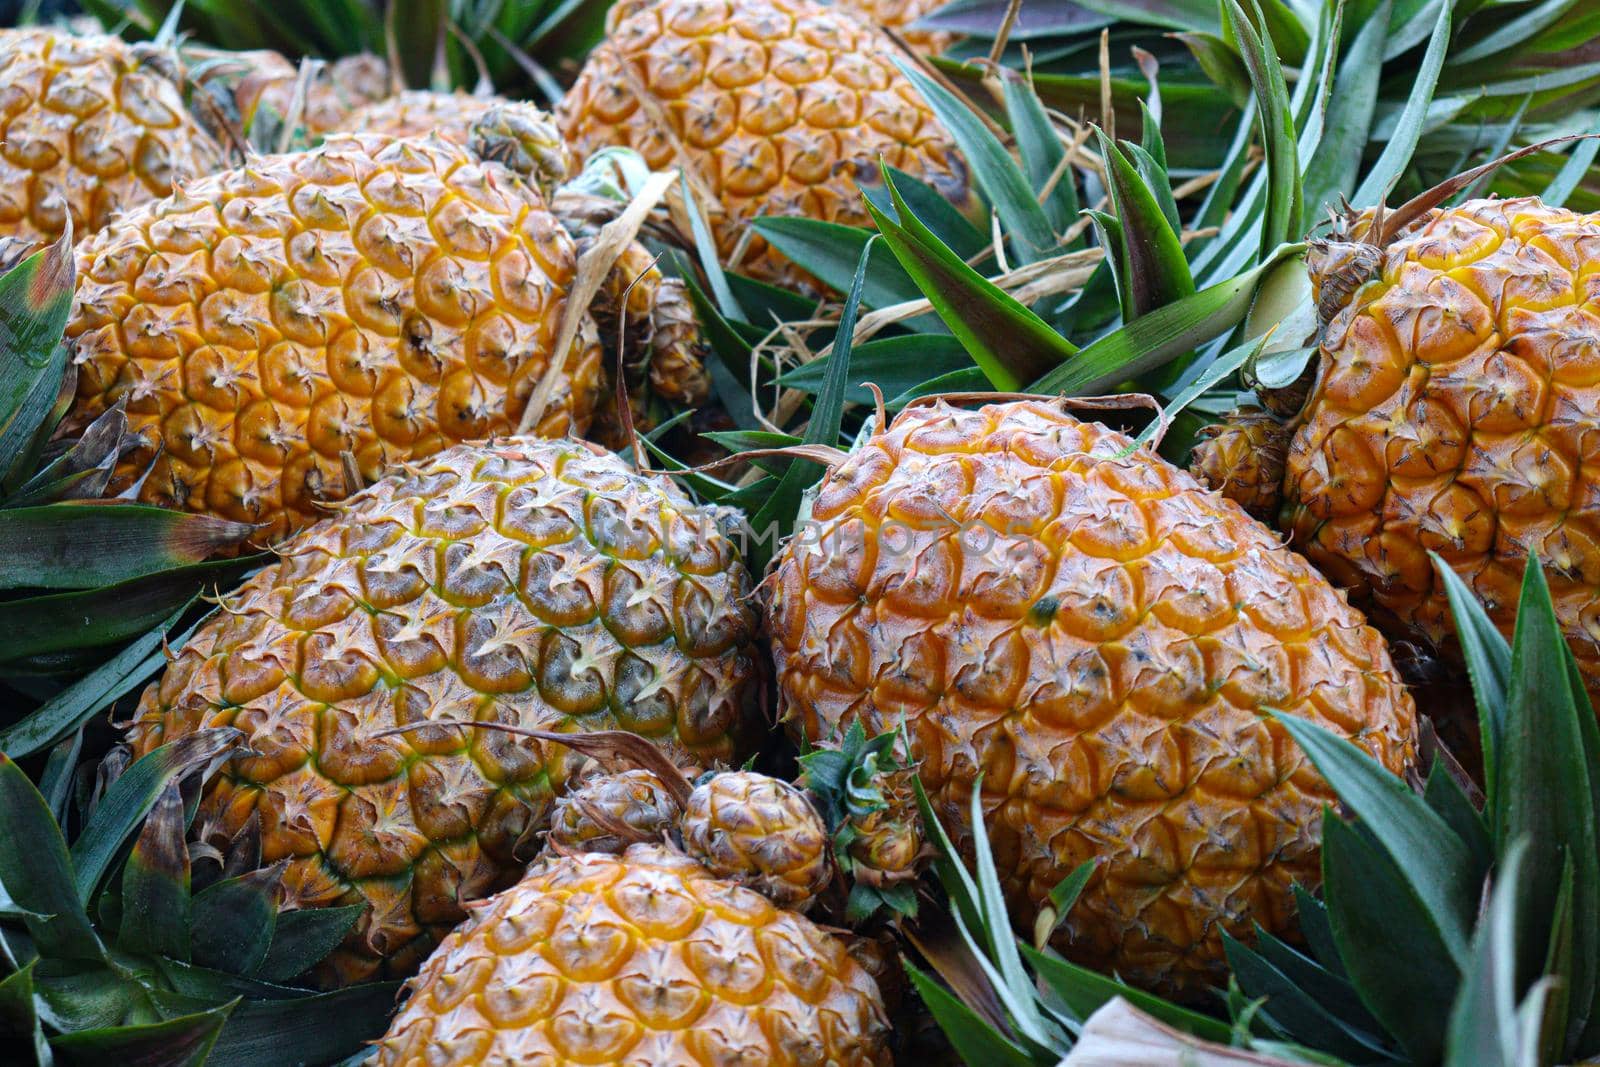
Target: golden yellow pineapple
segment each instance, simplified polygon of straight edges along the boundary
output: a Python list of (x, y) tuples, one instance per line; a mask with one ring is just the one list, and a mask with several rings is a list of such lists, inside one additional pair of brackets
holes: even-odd
[(811, 739), (831, 737), (843, 722), (860, 721), (870, 735), (904, 725), (936, 812), (959, 842), (970, 846), (969, 800), (980, 773), (988, 834), (1016, 922), (1026, 928), (1051, 888), (1083, 861), (1100, 864), (1056, 940), (1068, 956), (1148, 986), (1192, 997), (1225, 974), (1221, 933), (1250, 938), (1255, 924), (1280, 935), (1294, 928), (1292, 882), (1317, 883), (1321, 810), (1335, 796), (1266, 708), (1301, 716), (1348, 737), (1398, 773), (1413, 761), (1416, 745), (1415, 712), (1379, 636), (1316, 571), (1233, 504), (1119, 434), (1069, 416), (1058, 402), (1040, 399), (962, 411), (942, 403), (910, 408), (826, 476), (807, 523), (778, 555), (770, 582), (769, 622), (784, 712)]
[(1448, 647), (1454, 642), (1446, 594), (1427, 553), (1436, 552), (1468, 583), (1505, 634), (1510, 635), (1526, 559), (1535, 553), (1544, 566), (1565, 636), (1574, 649), (1593, 698), (1600, 698), (1600, 523), (1591, 506), (1594, 428), (1600, 416), (1600, 289), (1595, 271), (1600, 215), (1585, 215), (1525, 199), (1473, 201), (1437, 212), (1384, 248), (1341, 242), (1316, 246), (1310, 264), (1327, 322), (1321, 341), (1321, 371), (1289, 451), (1284, 518), (1296, 546), (1398, 633)]
[(624, 855), (546, 856), (516, 886), (477, 906), (409, 984), (410, 997), (377, 1047), (376, 1063), (384, 1067), (496, 1064), (617, 1064), (643, 1067), (704, 1064), (821, 1065), (860, 1067), (889, 1063), (887, 1020), (877, 987), (839, 940), (795, 912), (780, 909), (753, 891), (722, 881), (690, 859), (660, 846), (636, 845)]
[(600, 345), (587, 313), (568, 352), (553, 352), (576, 267), (576, 249), (538, 192), (509, 171), (443, 141), (366, 136), (335, 139), (310, 152), (260, 158), (124, 215), (79, 249), (76, 304), (67, 328), (79, 369), (77, 398), (69, 425), (82, 425), (119, 400), (146, 445), (120, 462), (111, 491), (124, 489), (155, 459), (138, 495), (144, 501), (261, 524), (261, 539), (275, 539), (324, 515), (323, 502), (347, 495), (341, 455), (349, 452), (364, 479), (453, 444), (517, 430), (531, 395), (548, 372), (555, 383), (536, 429), (548, 437), (587, 427), (601, 386)]
[(195, 823), (197, 836), (223, 850), (258, 848), (262, 864), (286, 863), (283, 897), (290, 908), (364, 903), (363, 919), (319, 975), (328, 984), (408, 971), (462, 915), (461, 904), (508, 885), (531, 855), (577, 760), (567, 747), (476, 728), (426, 727), (386, 736), (383, 731), (441, 720), (481, 720), (563, 732), (617, 727), (652, 739), (674, 755), (701, 764), (746, 757), (758, 731), (756, 629), (748, 574), (712, 510), (695, 507), (674, 484), (635, 473), (614, 456), (584, 442), (520, 438), (448, 449), (385, 478), (279, 548), (280, 559), (223, 599), (220, 612), (193, 636), (143, 696), (127, 739), (135, 756), (203, 727), (230, 726), (243, 732), (242, 750), (207, 783)]
[[(674, 407), (698, 407), (709, 397), (710, 381), (704, 362), (707, 350), (684, 282), (664, 277), (655, 264), (655, 256), (636, 240), (622, 250), (591, 306), (607, 356), (607, 376), (615, 372), (618, 337), (623, 339), (621, 354), (635, 429), (642, 432), (656, 424), (650, 403), (654, 396)], [(457, 143), (468, 144), (472, 126), (506, 102), (493, 96), (410, 90), (354, 113), (350, 128), (396, 136), (411, 136), (430, 131)], [(554, 194), (551, 208), (574, 239), (580, 256), (595, 242), (602, 226), (616, 216), (626, 204), (565, 189)], [(613, 390), (608, 386), (598, 399), (590, 437), (619, 451), (631, 445), (616, 411)], [(554, 137), (545, 170), (565, 172), (569, 161), (555, 158), (566, 146)]]
[(792, 288), (815, 282), (752, 234), (748, 222), (757, 215), (803, 216), (855, 225), (871, 225), (856, 184), (877, 181), (879, 159), (935, 185), (951, 200), (965, 205), (971, 196), (967, 167), (926, 103), (890, 61), (897, 51), (887, 37), (845, 12), (805, 0), (662, 0), (612, 9), (610, 34), (594, 51), (557, 111), (564, 130), (580, 158), (614, 144), (635, 148), (655, 170), (678, 165), (688, 173), (725, 258), (743, 246), (736, 268)]
[(175, 185), (222, 168), (223, 152), (188, 112), (178, 88), (163, 74), (146, 66), (130, 48), (115, 37), (77, 36), (46, 29), (0, 30), (0, 236), (55, 240), (71, 220), (75, 239), (97, 231), (118, 213), (170, 193)]
[(753, 888), (780, 906), (803, 910), (829, 882), (831, 872), (828, 828), (803, 791), (782, 780), (755, 772), (735, 771), (714, 775), (694, 788), (685, 805), (680, 827), (685, 851), (719, 877)]
[(1190, 472), (1204, 484), (1237, 503), (1252, 516), (1269, 523), (1276, 521), (1280, 507), (1286, 455), (1291, 429), (1260, 407), (1244, 406), (1227, 413), (1220, 422), (1207, 425), (1198, 434), (1190, 458)]

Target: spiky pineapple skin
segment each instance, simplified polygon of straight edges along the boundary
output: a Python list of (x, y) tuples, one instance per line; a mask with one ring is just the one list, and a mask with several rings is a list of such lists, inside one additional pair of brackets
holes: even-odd
[(1198, 434), (1190, 459), (1190, 472), (1205, 485), (1233, 501), (1255, 518), (1270, 523), (1276, 520), (1282, 501), (1282, 489), (1290, 429), (1262, 408), (1246, 406), (1229, 411), (1220, 422), (1207, 425)]
[(933, 184), (953, 202), (966, 204), (971, 196), (966, 165), (929, 108), (891, 61), (896, 48), (885, 36), (848, 13), (804, 0), (664, 0), (617, 10), (609, 37), (595, 49), (556, 114), (580, 158), (613, 144), (633, 147), (656, 170), (679, 165), (689, 173), (724, 258), (749, 241), (737, 269), (787, 287), (815, 288), (815, 281), (752, 234), (748, 223), (756, 216), (802, 216), (859, 226), (871, 226), (856, 184), (877, 181), (879, 159)]
[(690, 859), (657, 846), (637, 845), (621, 857), (594, 854), (540, 859), (520, 884), (473, 908), (471, 918), (448, 937), (410, 986), (411, 996), (376, 1049), (381, 1066), (610, 1063), (642, 1067), (693, 1067), (705, 1064), (831, 1065), (853, 1067), (888, 1063), (886, 1015), (875, 984), (839, 941), (801, 916), (777, 908), (756, 893), (717, 879)]
[(284, 900), (290, 907), (367, 904), (362, 920), (320, 974), (326, 985), (408, 970), (461, 915), (460, 904), (506, 885), (530, 856), (575, 763), (566, 748), (483, 730), (438, 727), (378, 738), (384, 729), (440, 719), (501, 721), (544, 730), (627, 729), (701, 764), (741, 758), (752, 743), (759, 668), (748, 574), (713, 512), (695, 506), (669, 481), (638, 476), (616, 458), (582, 442), (518, 438), (482, 446), (457, 446), (384, 479), (281, 547), (280, 559), (228, 596), (145, 693), (126, 737), (135, 755), (206, 726), (233, 726), (247, 747), (208, 783), (200, 803), (196, 833), (223, 842), (259, 833), (262, 863), (286, 862)]
[(505, 99), (494, 96), (424, 90), (407, 90), (366, 104), (352, 111), (340, 129), (346, 132), (374, 133), (397, 137), (423, 136), (434, 132), (446, 140), (465, 145), (473, 123), (493, 107), (506, 103)]
[(536, 430), (548, 437), (586, 428), (600, 390), (599, 340), (587, 314), (569, 353), (553, 353), (576, 266), (575, 246), (536, 192), (509, 172), (439, 140), (397, 141), (375, 136), (336, 139), (313, 151), (258, 159), (128, 213), (79, 248), (76, 303), (67, 327), (80, 374), (70, 426), (82, 426), (120, 399), (145, 446), (120, 461), (111, 491), (124, 490), (154, 461), (139, 495), (146, 502), (261, 524), (260, 539), (270, 541), (324, 516), (323, 502), (347, 495), (340, 453), (349, 452), (367, 481), (395, 463), (426, 456), (451, 444), (516, 431), (529, 398), (552, 360), (561, 359), (557, 389)]
[(0, 236), (53, 240), (61, 235), (70, 216), (75, 239), (99, 230), (120, 212), (170, 193), (175, 182), (187, 181), (223, 167), (223, 151), (187, 112), (177, 87), (157, 72), (144, 69), (135, 54), (116, 37), (70, 35), (46, 29), (0, 30)]
[(1317, 276), (1318, 289), (1349, 293), (1321, 337), (1320, 373), (1289, 451), (1284, 519), (1295, 545), (1397, 634), (1449, 649), (1455, 639), (1445, 589), (1428, 554), (1436, 552), (1466, 581), (1504, 633), (1511, 635), (1526, 557), (1536, 555), (1544, 567), (1564, 634), (1573, 647), (1592, 698), (1600, 697), (1600, 527), (1591, 472), (1599, 458), (1594, 430), (1600, 414), (1600, 215), (1579, 214), (1525, 199), (1472, 201), (1441, 212), (1388, 246), (1365, 285)]
[(801, 790), (784, 781), (757, 772), (735, 771), (715, 775), (695, 788), (688, 799), (680, 825), (685, 850), (718, 876), (752, 888), (782, 907), (804, 909), (826, 885), (831, 875), (827, 826)]
[(1317, 883), (1321, 807), (1335, 796), (1266, 708), (1281, 709), (1347, 736), (1397, 772), (1415, 757), (1415, 712), (1379, 637), (1333, 588), (1268, 530), (1176, 468), (1043, 399), (960, 411), (942, 403), (910, 409), (825, 477), (807, 526), (780, 552), (770, 583), (769, 625), (784, 712), (813, 740), (858, 717), (871, 735), (904, 723), (936, 812), (966, 848), (971, 789), (981, 771), (987, 832), (1017, 922), (1025, 925), (1053, 887), (1083, 861), (1101, 862), (1057, 940), (1069, 956), (1156, 989), (1192, 996), (1225, 973), (1221, 932), (1249, 938), (1254, 923), (1279, 934), (1293, 929), (1291, 883)]
[(943, 0), (837, 0), (836, 6), (851, 12), (870, 24), (896, 31), (914, 48), (921, 52), (934, 55), (944, 52), (956, 39), (955, 35), (945, 32), (913, 29), (909, 28), (918, 20), (943, 6)]
[(601, 852), (620, 855), (633, 844), (660, 840), (677, 825), (683, 809), (654, 772), (635, 768), (613, 773), (602, 770), (581, 780), (556, 801), (546, 845), (563, 853)]

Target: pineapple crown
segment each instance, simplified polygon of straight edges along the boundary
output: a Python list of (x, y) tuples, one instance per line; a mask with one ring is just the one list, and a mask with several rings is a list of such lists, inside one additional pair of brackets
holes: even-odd
[(1325, 326), (1354, 298), (1356, 292), (1380, 271), (1387, 248), (1396, 240), (1425, 224), (1444, 202), (1502, 165), (1558, 144), (1598, 136), (1589, 134), (1551, 138), (1504, 154), (1481, 165), (1444, 180), (1390, 212), (1382, 201), (1370, 210), (1358, 210), (1343, 202), (1343, 214), (1330, 212), (1331, 236), (1310, 240), (1307, 263), (1317, 294), (1317, 308), (1320, 325)]
[(845, 918), (855, 924), (878, 914), (914, 916), (918, 908), (914, 884), (930, 854), (908, 782), (915, 774), (914, 764), (898, 755), (911, 749), (903, 725), (869, 739), (859, 722), (853, 722), (837, 742), (806, 750), (799, 758), (802, 784), (817, 802), (831, 835), (834, 858), (850, 885)]

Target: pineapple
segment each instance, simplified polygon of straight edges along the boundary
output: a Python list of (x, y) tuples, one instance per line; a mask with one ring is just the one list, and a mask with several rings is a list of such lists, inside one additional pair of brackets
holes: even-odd
[(946, 51), (955, 40), (955, 35), (946, 32), (908, 29), (913, 23), (943, 6), (948, 0), (841, 0), (835, 5), (871, 24), (898, 32), (906, 42), (919, 52), (934, 55)]
[(1599, 410), (1600, 292), (1591, 279), (1600, 215), (1584, 215), (1525, 199), (1472, 201), (1434, 214), (1384, 247), (1345, 240), (1315, 247), (1309, 263), (1325, 320), (1318, 379), (1288, 453), (1284, 521), (1295, 545), (1399, 635), (1450, 649), (1454, 639), (1443, 585), (1428, 556), (1437, 552), (1467, 582), (1502, 632), (1511, 633), (1526, 557), (1536, 555), (1547, 570), (1563, 632), (1573, 646), (1592, 698), (1600, 698), (1600, 529), (1590, 513), (1589, 451)]
[(909, 408), (824, 478), (807, 524), (780, 552), (769, 580), (769, 621), (783, 709), (796, 727), (813, 740), (857, 720), (872, 734), (903, 723), (937, 815), (970, 850), (969, 799), (980, 774), (986, 826), (1017, 923), (1026, 928), (1051, 889), (1083, 861), (1098, 860), (1098, 869), (1056, 939), (1069, 957), (1190, 998), (1224, 976), (1223, 933), (1248, 939), (1255, 925), (1279, 934), (1294, 929), (1293, 883), (1317, 883), (1320, 810), (1333, 794), (1263, 708), (1291, 711), (1349, 737), (1397, 773), (1411, 766), (1418, 742), (1414, 708), (1379, 637), (1311, 567), (1240, 510), (1118, 433), (1078, 420), (1041, 398), (964, 411), (939, 403)]
[(622, 856), (599, 854), (542, 857), (518, 885), (470, 909), (470, 918), (448, 937), (409, 986), (412, 994), (377, 1047), (377, 1065), (556, 1063), (670, 1064), (887, 1065), (888, 1022), (876, 985), (838, 939), (796, 913), (780, 909), (755, 892), (719, 879), (693, 860), (658, 845), (635, 845)]
[[(358, 136), (334, 139), (310, 152), (259, 158), (126, 214), (79, 248), (77, 302), (66, 332), (75, 347), (79, 391), (68, 426), (80, 426), (120, 401), (145, 445), (122, 457), (110, 491), (132, 489), (136, 473), (155, 463), (137, 491), (143, 501), (261, 525), (259, 537), (270, 542), (323, 516), (323, 503), (349, 494), (344, 453), (365, 481), (393, 464), (426, 456), (452, 444), (517, 430), (530, 396), (547, 373), (556, 386), (535, 430), (548, 437), (588, 427), (601, 385), (601, 351), (587, 313), (569, 350), (553, 352), (576, 267), (576, 248), (539, 193), (507, 170), (444, 141)], [(478, 151), (508, 157), (530, 153), (505, 148), (498, 127)]]
[[(701, 406), (710, 396), (710, 379), (705, 364), (707, 350), (684, 282), (664, 277), (655, 264), (656, 257), (640, 242), (633, 241), (622, 252), (605, 279), (591, 307), (606, 352), (608, 374), (616, 366), (619, 331), (623, 340), (620, 360), (627, 382), (634, 428), (644, 432), (657, 422), (651, 409), (652, 397), (678, 408)], [(447, 140), (467, 144), (472, 126), (505, 101), (490, 96), (408, 90), (351, 116), (351, 128), (396, 136), (412, 136), (431, 131)], [(580, 256), (595, 242), (602, 227), (626, 205), (571, 188), (554, 191), (551, 202), (553, 212), (575, 240)], [(599, 397), (590, 436), (610, 448), (621, 450), (631, 445), (616, 410), (613, 390), (607, 387)]]
[(384, 134), (397, 137), (423, 136), (429, 133), (436, 133), (447, 140), (465, 144), (473, 125), (491, 108), (505, 104), (505, 100), (496, 96), (458, 92), (449, 93), (425, 90), (406, 90), (388, 97), (372, 101), (348, 114), (338, 129), (353, 132)]
[(970, 203), (967, 166), (925, 102), (890, 61), (896, 49), (886, 37), (849, 14), (805, 0), (664, 0), (613, 8), (609, 36), (594, 52), (558, 110), (558, 119), (580, 158), (616, 144), (636, 148), (653, 169), (682, 166), (712, 226), (720, 253), (737, 269), (787, 287), (816, 289), (816, 282), (751, 233), (749, 223), (756, 216), (804, 216), (851, 225), (871, 225), (856, 184), (877, 181), (879, 159), (932, 184), (954, 203)]
[(1273, 523), (1278, 515), (1290, 430), (1262, 408), (1247, 405), (1228, 412), (1219, 423), (1209, 424), (1200, 431), (1191, 454), (1190, 471), (1197, 479), (1241, 506), (1247, 513), (1264, 522)]
[(170, 193), (175, 185), (210, 173), (223, 167), (223, 151), (188, 112), (178, 88), (115, 37), (76, 37), (49, 29), (0, 30), (0, 190), (0, 236), (53, 241), (71, 224), (75, 239), (102, 229), (115, 215)]
[(803, 791), (779, 779), (755, 772), (741, 771), (716, 774), (695, 788), (688, 799), (681, 822), (684, 849), (718, 876), (755, 889), (779, 906), (803, 910), (827, 884), (831, 875), (828, 828)]
[(484, 720), (566, 732), (614, 726), (654, 740), (675, 755), (704, 765), (748, 756), (759, 728), (756, 689), (760, 675), (748, 574), (713, 511), (696, 507), (671, 483), (638, 475), (616, 458), (584, 442), (523, 439), (456, 447), (404, 466), (279, 548), (279, 560), (221, 601), (221, 612), (196, 632), (143, 697), (126, 737), (134, 756), (209, 726), (242, 730), (245, 749), (207, 784), (195, 823), (198, 839), (224, 852), (286, 865), (284, 903), (292, 908), (362, 903), (366, 909), (351, 936), (318, 973), (325, 985), (408, 971), (462, 915), (461, 906), (513, 881), (575, 768), (570, 750), (493, 731), (426, 725), (430, 720)]
[(632, 844), (661, 840), (677, 826), (683, 812), (678, 799), (656, 774), (644, 768), (633, 768), (613, 773), (596, 768), (556, 802), (547, 839), (547, 847), (562, 853), (601, 852), (620, 855)]

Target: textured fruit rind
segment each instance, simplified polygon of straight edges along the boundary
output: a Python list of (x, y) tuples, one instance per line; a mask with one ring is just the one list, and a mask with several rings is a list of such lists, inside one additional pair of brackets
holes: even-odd
[(114, 36), (76, 36), (44, 29), (0, 30), (0, 235), (53, 240), (62, 234), (70, 211), (75, 238), (99, 230), (119, 212), (170, 193), (175, 184), (218, 170), (223, 164), (221, 150), (188, 113), (177, 87), (157, 72), (143, 69), (129, 48)]
[(411, 985), (411, 996), (379, 1044), (376, 1061), (379, 1065), (612, 1063), (647, 1067), (734, 1063), (852, 1067), (889, 1063), (887, 1020), (877, 987), (840, 940), (749, 890), (716, 879), (692, 860), (657, 846), (637, 845), (620, 858), (596, 854), (540, 859), (520, 884), (474, 907), (470, 918), (446, 939)]
[(1019, 924), (1063, 877), (1088, 859), (1101, 863), (1057, 941), (1071, 957), (1163, 990), (1194, 995), (1224, 973), (1221, 931), (1248, 938), (1254, 923), (1279, 934), (1293, 928), (1291, 883), (1316, 884), (1321, 810), (1334, 796), (1266, 707), (1303, 717), (1350, 738), (1398, 772), (1415, 756), (1415, 712), (1378, 635), (1306, 561), (1281, 546), (1271, 530), (1124, 437), (1039, 400), (962, 411), (941, 404), (909, 410), (824, 479), (808, 526), (784, 547), (770, 583), (770, 626), (785, 712), (814, 740), (858, 717), (870, 734), (905, 724), (937, 813), (965, 845), (971, 785), (982, 772), (988, 835)]
[[(513, 432), (551, 358), (577, 264), (573, 243), (535, 191), (503, 169), (442, 141), (341, 137), (311, 152), (261, 158), (125, 215), (79, 249), (77, 303), (67, 328), (79, 366), (78, 395), (68, 424), (81, 426), (120, 399), (145, 447), (121, 459), (110, 491), (123, 491), (155, 460), (139, 496), (147, 502), (262, 524), (260, 539), (272, 540), (327, 514), (321, 503), (347, 495), (340, 453), (350, 452), (365, 479), (458, 442)], [(538, 431), (550, 437), (587, 427), (600, 388), (600, 346), (587, 314)]]
[(664, 480), (643, 477), (583, 442), (524, 439), (451, 449), (383, 480), (283, 546), (280, 560), (225, 598), (218, 615), (195, 633), (143, 697), (127, 737), (136, 756), (204, 726), (242, 729), (245, 749), (207, 784), (195, 824), (200, 836), (228, 841), (259, 829), (262, 863), (288, 860), (284, 896), (291, 907), (364, 903), (370, 908), (320, 977), (329, 984), (409, 969), (462, 914), (460, 904), (504, 886), (531, 854), (576, 760), (566, 748), (497, 732), (441, 727), (377, 737), (385, 729), (440, 719), (497, 721), (546, 730), (631, 729), (700, 764), (745, 757), (756, 730), (756, 659), (748, 573), (711, 515)]
[(1582, 215), (1527, 199), (1473, 201), (1440, 213), (1387, 248), (1379, 275), (1358, 290), (1325, 329), (1319, 378), (1288, 456), (1284, 521), (1297, 547), (1401, 635), (1452, 648), (1454, 633), (1445, 592), (1428, 554), (1435, 551), (1469, 584), (1504, 633), (1511, 634), (1526, 558), (1535, 553), (1545, 569), (1563, 631), (1578, 659), (1592, 698), (1600, 698), (1600, 497), (1600, 435), (1600, 214)]
[(879, 159), (934, 185), (952, 201), (965, 204), (970, 196), (967, 167), (928, 106), (890, 60), (898, 52), (887, 37), (847, 13), (803, 0), (659, 0), (623, 17), (590, 59), (558, 109), (558, 118), (579, 158), (614, 144), (635, 148), (654, 169), (683, 166), (706, 197), (720, 254), (729, 257), (742, 242), (749, 242), (738, 269), (793, 288), (815, 282), (752, 234), (748, 221), (757, 216), (801, 216), (859, 226), (871, 226), (857, 184), (877, 181)]
[(802, 790), (769, 775), (743, 771), (719, 774), (695, 788), (687, 802), (680, 826), (685, 850), (720, 877), (757, 890), (780, 906), (803, 909), (826, 885), (831, 874), (829, 833), (825, 824)]

